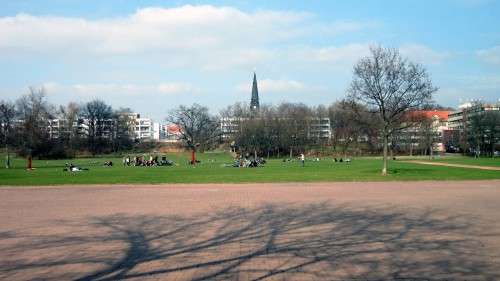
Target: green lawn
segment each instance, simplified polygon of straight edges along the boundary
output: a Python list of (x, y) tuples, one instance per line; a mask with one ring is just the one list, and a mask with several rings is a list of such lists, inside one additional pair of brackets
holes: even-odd
[[(265, 167), (253, 168), (240, 168), (224, 167), (224, 164), (233, 162), (228, 154), (218, 153), (205, 153), (197, 156), (203, 162), (195, 167), (188, 165), (189, 153), (169, 154), (168, 157), (176, 162), (176, 166), (166, 167), (122, 167), (121, 158), (91, 158), (68, 160), (34, 160), (35, 171), (25, 171), (25, 160), (17, 158), (13, 160), (14, 168), (6, 170), (3, 166), (3, 160), (0, 170), (0, 185), (41, 185), (139, 183), (151, 184), (158, 183), (229, 183), (262, 182), (364, 181), (454, 180), (477, 179), (500, 179), (500, 171), (474, 170), (470, 169), (423, 165), (394, 161), (390, 162), (389, 176), (385, 177), (380, 175), (381, 163), (381, 158), (371, 158), (353, 159), (352, 163), (335, 163), (330, 159), (317, 162), (306, 161), (306, 167), (301, 167), (298, 161), (284, 163), (279, 160), (270, 160)], [(77, 172), (63, 172), (65, 162), (71, 162), (80, 167), (89, 168), (89, 171)], [(102, 163), (106, 160), (111, 160), (116, 164), (112, 167), (103, 167)]]

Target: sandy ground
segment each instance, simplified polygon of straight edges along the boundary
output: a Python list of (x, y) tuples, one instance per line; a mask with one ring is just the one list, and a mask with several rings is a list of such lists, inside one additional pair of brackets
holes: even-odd
[(0, 279), (5, 280), (289, 280), (500, 280), (500, 181), (492, 181), (274, 184), (219, 185), (99, 186), (0, 188)]

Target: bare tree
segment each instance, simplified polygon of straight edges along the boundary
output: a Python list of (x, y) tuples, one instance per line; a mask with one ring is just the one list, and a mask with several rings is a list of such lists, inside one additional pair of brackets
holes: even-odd
[(424, 104), (428, 104), (437, 88), (434, 87), (426, 70), (421, 65), (410, 62), (399, 54), (398, 50), (380, 47), (371, 47), (371, 56), (362, 59), (354, 66), (354, 75), (349, 92), (350, 98), (364, 105), (374, 113), (378, 115), (382, 121), (383, 155), (383, 165), (382, 174), (387, 175), (388, 146), (391, 134), (396, 130), (400, 129), (402, 119), (409, 110), (415, 109)]
[(17, 111), (22, 124), (20, 128), (20, 145), (22, 148), (22, 153), (27, 155), (30, 160), (32, 155), (43, 155), (50, 147), (50, 142), (48, 132), (48, 121), (52, 114), (51, 113), (52, 109), (46, 98), (45, 88), (39, 88), (29, 87), (29, 93), (23, 96), (16, 101)]
[(200, 147), (204, 149), (210, 146), (220, 136), (219, 123), (214, 116), (210, 115), (208, 108), (198, 104), (194, 104), (189, 107), (182, 105), (170, 112), (167, 117), (166, 120), (176, 125), (180, 128), (181, 139), (184, 143), (186, 147), (192, 151), (192, 161), (194, 165), (196, 160), (195, 155), (197, 148)]
[(356, 142), (360, 136), (362, 132), (362, 125), (361, 121), (358, 117), (358, 113), (354, 107), (353, 103), (345, 100), (336, 102), (329, 107), (329, 114), (331, 122), (332, 132), (335, 146), (340, 145), (342, 148), (342, 152), (345, 158), (348, 150), (351, 145)]
[(485, 105), (480, 104), (476, 106), (476, 111), (469, 118), (470, 121), (468, 139), (470, 146), (474, 148), (475, 155), (484, 154), (494, 157), (495, 149), (496, 144), (500, 142), (500, 111), (488, 110), (483, 111), (479, 109)]
[(113, 151), (117, 152), (122, 149), (129, 149), (133, 146), (134, 129), (136, 125), (133, 116), (133, 111), (129, 108), (120, 108), (113, 113), (113, 118), (115, 121), (113, 125), (112, 141), (112, 145)]
[(111, 118), (113, 112), (111, 107), (104, 102), (100, 100), (94, 100), (87, 103), (83, 108), (82, 112), (83, 116), (87, 119), (88, 125), (88, 144), (90, 151), (94, 154), (102, 149), (102, 147), (105, 137), (110, 137), (110, 130), (113, 124), (109, 124), (109, 122), (113, 122)]
[(80, 106), (74, 102), (70, 102), (65, 106), (61, 105), (58, 110), (58, 114), (64, 127), (59, 136), (66, 147), (73, 152), (75, 148), (76, 143), (79, 139), (78, 125), (79, 119), (78, 121), (78, 116), (81, 110)]
[(435, 128), (434, 124), (434, 120), (430, 117), (425, 117), (427, 118), (421, 118), (421, 121), (419, 122), (420, 144), (422, 146), (423, 150), (424, 153), (428, 153), (429, 157), (429, 159), (433, 159), (434, 145), (435, 145), (438, 134)]
[(0, 118), (1, 140), (5, 147), (6, 158), (5, 165), (6, 169), (10, 168), (10, 162), (9, 145), (11, 144), (14, 119), (16, 114), (15, 105), (9, 102), (5, 101), (0, 101)]
[(282, 142), (284, 147), (288, 147), (289, 151), (289, 157), (292, 159), (293, 155), (304, 149), (309, 140), (308, 138), (309, 118), (311, 115), (311, 110), (306, 105), (299, 103), (298, 104), (292, 103), (281, 103), (276, 109), (280, 115), (281, 122), (282, 122), (283, 135)]

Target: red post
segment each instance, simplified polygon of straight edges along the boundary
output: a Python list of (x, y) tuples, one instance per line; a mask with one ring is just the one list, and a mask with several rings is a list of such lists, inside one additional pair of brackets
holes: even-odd
[(28, 157), (28, 169), (31, 170), (32, 168), (32, 157), (30, 154)]
[(191, 157), (191, 164), (194, 165), (196, 164), (196, 161), (195, 152), (196, 151), (192, 150)]

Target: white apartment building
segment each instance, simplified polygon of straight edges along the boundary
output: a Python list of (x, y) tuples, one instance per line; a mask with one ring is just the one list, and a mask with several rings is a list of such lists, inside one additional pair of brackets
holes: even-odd
[(242, 120), (241, 118), (231, 117), (225, 117), (220, 119), (220, 124), (221, 136), (223, 140), (227, 140), (237, 133), (240, 129), (240, 125)]
[(468, 124), (471, 117), (486, 111), (500, 111), (500, 102), (493, 104), (482, 104), (473, 102), (469, 102), (463, 104), (459, 106), (459, 110), (450, 113), (448, 123), (449, 121), (449, 130), (457, 130), (462, 131), (466, 123)]
[(332, 134), (330, 118), (326, 117), (322, 118), (313, 118), (309, 120), (308, 133), (308, 137), (311, 139), (331, 139)]
[[(132, 113), (125, 116), (128, 120), (129, 125), (132, 132), (131, 138), (141, 141), (150, 140), (159, 140), (165, 136), (163, 127), (158, 123), (153, 123), (152, 118), (141, 118), (140, 114)], [(48, 129), (49, 134), (52, 139), (56, 139), (65, 133), (70, 133), (69, 130), (68, 121), (63, 119), (53, 119), (49, 120)], [(89, 135), (89, 120), (80, 118), (73, 122), (73, 128), (77, 128), (76, 133), (82, 136)], [(110, 137), (116, 123), (116, 119), (103, 120), (103, 137)]]
[(136, 114), (136, 117), (134, 121), (135, 127), (134, 126), (134, 131), (135, 139), (140, 141), (145, 140), (152, 140), (154, 139), (154, 135), (153, 122), (151, 118), (141, 118), (139, 114)]
[(74, 131), (70, 132), (68, 120), (62, 119), (50, 119), (48, 126), (48, 132), (51, 139), (56, 139), (60, 138), (64, 134), (70, 134), (75, 133), (79, 135), (88, 135), (88, 122), (83, 119), (78, 119), (73, 122), (72, 127)]
[(167, 134), (166, 130), (166, 126), (165, 126), (162, 124), (156, 122), (154, 123), (153, 124), (153, 139), (156, 141), (161, 141), (165, 139), (166, 139)]
[[(312, 118), (307, 120), (307, 128), (308, 138), (313, 139), (330, 139), (332, 135), (331, 125), (330, 118), (327, 117), (323, 118)], [(221, 135), (223, 140), (227, 140), (239, 132), (240, 128), (241, 122), (247, 120), (246, 118), (227, 117), (220, 119), (220, 125)]]

